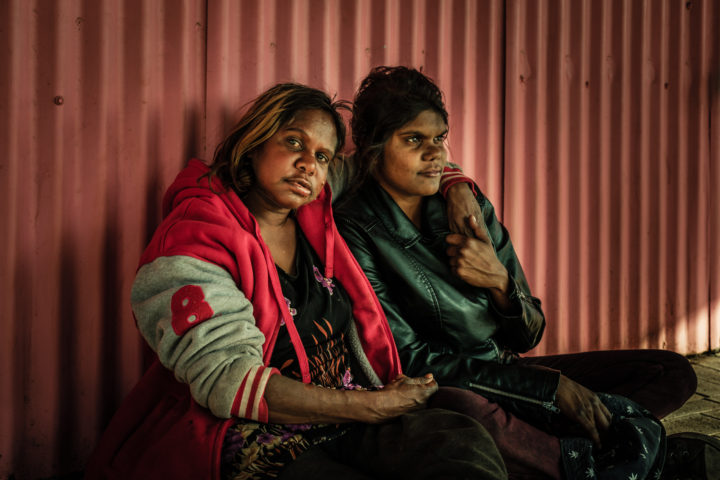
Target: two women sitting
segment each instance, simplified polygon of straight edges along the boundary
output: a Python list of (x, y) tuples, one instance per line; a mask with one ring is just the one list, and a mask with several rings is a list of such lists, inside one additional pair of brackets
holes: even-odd
[(415, 69), (377, 68), (364, 80), (353, 105), (354, 175), (337, 211), (339, 234), (331, 208), (331, 190), (325, 182), (346, 136), (339, 105), (321, 91), (294, 84), (279, 84), (259, 96), (216, 151), (212, 166), (193, 159), (169, 188), (164, 199), (164, 219), (142, 257), (132, 291), (133, 309), (139, 330), (158, 358), (127, 398), (104, 434), (87, 470), (87, 478), (279, 478), (482, 478), (587, 478), (588, 469), (607, 478), (649, 477), (663, 469), (666, 436), (656, 418), (680, 406), (694, 391), (694, 373), (685, 359), (669, 352), (629, 352), (531, 358), (518, 357), (539, 342), (545, 323), (539, 300), (532, 297), (506, 231), (494, 216), (492, 206), (476, 186), (452, 171), (444, 177), (455, 218), (448, 219), (446, 199), (438, 193), (446, 161), (447, 114), (438, 87)]

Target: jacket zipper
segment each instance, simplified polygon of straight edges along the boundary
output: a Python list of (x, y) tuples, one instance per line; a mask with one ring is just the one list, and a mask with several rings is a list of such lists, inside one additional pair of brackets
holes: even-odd
[(538, 405), (554, 413), (560, 413), (559, 408), (554, 405), (553, 402), (547, 401), (543, 401), (517, 394), (500, 390), (490, 387), (477, 384), (472, 382), (468, 382), (469, 386), (476, 389), (498, 395)]

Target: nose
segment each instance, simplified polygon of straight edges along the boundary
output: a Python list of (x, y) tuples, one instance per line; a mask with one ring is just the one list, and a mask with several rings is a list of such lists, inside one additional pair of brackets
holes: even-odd
[(307, 174), (311, 176), (315, 174), (317, 164), (317, 160), (314, 154), (310, 152), (303, 152), (298, 159), (295, 164), (296, 168)]
[(423, 155), (423, 160), (430, 161), (438, 160), (443, 159), (445, 152), (445, 147), (444, 143), (442, 144), (431, 144), (427, 146), (425, 151)]

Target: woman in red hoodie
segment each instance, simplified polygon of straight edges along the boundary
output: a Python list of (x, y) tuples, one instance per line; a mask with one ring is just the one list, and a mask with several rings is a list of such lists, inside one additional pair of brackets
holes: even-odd
[(87, 469), (87, 478), (297, 478), (343, 475), (350, 478), (506, 478), (505, 468), (491, 439), (480, 425), (469, 417), (441, 410), (425, 410), (426, 401), (438, 389), (432, 375), (413, 379), (402, 375), (398, 355), (383, 311), (368, 281), (337, 232), (330, 207), (331, 193), (326, 181), (329, 166), (343, 146), (345, 128), (336, 103), (321, 91), (295, 84), (279, 84), (258, 97), (228, 137), (218, 146), (212, 167), (193, 159), (164, 195), (164, 218), (142, 257), (130, 297), (138, 329), (158, 358), (122, 405), (104, 435)]

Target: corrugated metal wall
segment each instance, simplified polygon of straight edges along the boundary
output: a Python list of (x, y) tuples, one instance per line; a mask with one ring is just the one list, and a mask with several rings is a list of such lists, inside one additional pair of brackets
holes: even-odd
[(202, 153), (205, 106), (205, 3), (197, 1), (1, 1), (0, 70), (0, 144), (5, 152), (0, 170), (2, 261), (0, 268), (0, 323), (0, 478), (14, 473), (16, 479), (36, 479), (81, 468), (100, 431), (141, 372), (141, 347), (128, 304), (129, 289), (141, 250), (158, 222), (160, 194), (191, 152)]
[(720, 4), (709, 1), (605, 1), (583, 2), (565, 1), (507, 1), (505, 152), (505, 218), (536, 292), (542, 297), (549, 322), (547, 337), (536, 353), (634, 347), (661, 347), (685, 352), (700, 352), (719, 347), (718, 242), (718, 121), (711, 122), (711, 105), (717, 115), (720, 32)]
[(246, 1), (220, 0), (209, 2), (208, 17), (207, 135), (209, 147), (215, 145), (237, 118), (238, 110), (258, 92), (279, 81), (297, 81), (338, 94), (338, 98), (351, 99), (356, 87), (373, 65), (402, 64), (420, 68), (443, 86), (451, 117), (451, 151), (457, 161), (462, 161), (469, 174), (480, 179), (482, 187), (501, 203), (502, 190), (503, 26), (504, 2), (497, 0), (478, 2), (471, 0), (421, 0), (373, 1), (319, 0), (308, 1), (288, 0)]
[(307, 83), (348, 98), (371, 65), (400, 63), (423, 68), (446, 92), (451, 121), (451, 155), (474, 177), (504, 215), (536, 293), (544, 299), (550, 325), (541, 352), (629, 346), (667, 346), (687, 353), (720, 347), (720, 256), (719, 167), (720, 135), (720, 99), (718, 44), (720, 8), (715, 1), (580, 1), (366, 0), (146, 0), (9, 0), (0, 3), (0, 144), (7, 150), (0, 163), (0, 236), (3, 242), (0, 283), (0, 478), (40, 478), (79, 470), (110, 415), (142, 371), (141, 345), (128, 308), (129, 289), (141, 250), (158, 222), (161, 194), (189, 156), (208, 157), (242, 105), (267, 86), (284, 79)]

